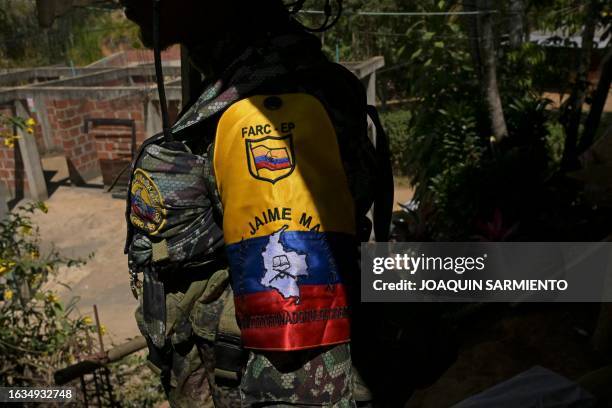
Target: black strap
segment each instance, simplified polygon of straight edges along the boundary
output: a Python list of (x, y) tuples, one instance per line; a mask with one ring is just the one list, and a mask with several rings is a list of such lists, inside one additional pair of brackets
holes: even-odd
[(167, 104), (165, 90), (164, 78), (162, 64), (160, 40), (160, 23), (161, 17), (160, 0), (153, 0), (153, 26), (154, 48), (154, 62), (156, 74), (156, 79), (160, 101), (160, 105), (163, 129), (164, 138), (166, 142), (173, 142), (173, 136), (170, 128)]
[(375, 196), (373, 216), (374, 232), (375, 238), (377, 242), (388, 242), (390, 229), (394, 196), (394, 185), (392, 168), (390, 154), (389, 140), (383, 128), (376, 108), (371, 105), (367, 105), (367, 113), (374, 125), (376, 130), (376, 159), (377, 163), (376, 176), (377, 181), (375, 191)]

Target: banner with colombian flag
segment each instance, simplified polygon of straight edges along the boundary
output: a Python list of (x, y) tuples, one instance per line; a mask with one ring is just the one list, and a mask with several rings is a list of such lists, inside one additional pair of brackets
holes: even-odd
[[(269, 350), (297, 350), (346, 342), (350, 339), (349, 308), (344, 281), (347, 273), (357, 273), (354, 216), (354, 206), (341, 160), (335, 131), (324, 108), (316, 98), (305, 94), (287, 94), (276, 96), (254, 96), (235, 103), (221, 116), (215, 141), (214, 169), (224, 212), (223, 224), (237, 315), (245, 347)], [(276, 98), (275, 104), (267, 104), (268, 98)]]

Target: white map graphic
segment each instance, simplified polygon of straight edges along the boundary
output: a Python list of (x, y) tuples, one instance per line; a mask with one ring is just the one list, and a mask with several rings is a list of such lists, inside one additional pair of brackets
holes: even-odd
[(300, 276), (308, 276), (308, 268), (306, 260), (306, 255), (302, 255), (294, 251), (286, 251), (280, 241), (281, 236), (288, 226), (286, 225), (270, 236), (269, 241), (262, 253), (264, 264), (265, 273), (260, 283), (265, 286), (276, 289), (284, 298), (297, 297), (296, 302), (299, 302), (300, 292), (297, 281)]

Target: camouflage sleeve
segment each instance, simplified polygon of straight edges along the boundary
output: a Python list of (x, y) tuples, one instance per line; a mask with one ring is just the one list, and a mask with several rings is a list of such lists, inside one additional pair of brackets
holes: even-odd
[(134, 257), (136, 264), (143, 264), (148, 261), (188, 264), (202, 264), (217, 259), (222, 252), (223, 244), (223, 234), (213, 215), (213, 210), (206, 178), (207, 157), (194, 154), (181, 142), (173, 146), (150, 144), (144, 148), (135, 164), (128, 197), (129, 205), (128, 217), (131, 225), (137, 232), (130, 243), (129, 251), (138, 255)]

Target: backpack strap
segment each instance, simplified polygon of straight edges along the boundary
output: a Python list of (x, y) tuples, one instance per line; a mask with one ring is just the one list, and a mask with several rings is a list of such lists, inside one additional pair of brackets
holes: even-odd
[(374, 232), (376, 242), (383, 242), (388, 241), (392, 214), (394, 195), (394, 185), (392, 167), (391, 163), (389, 141), (386, 133), (383, 128), (376, 108), (372, 105), (368, 105), (366, 110), (376, 129), (376, 160), (377, 164), (376, 169), (376, 182), (373, 216)]

